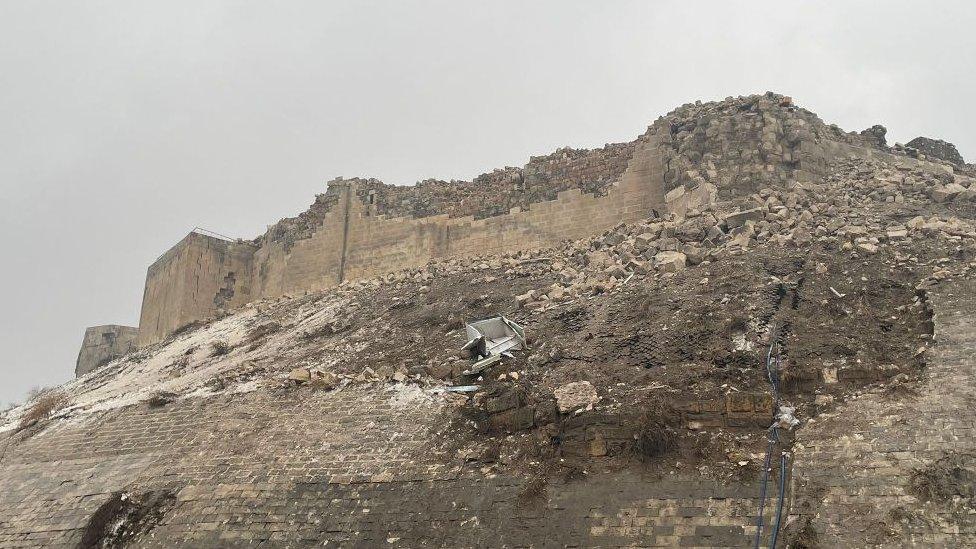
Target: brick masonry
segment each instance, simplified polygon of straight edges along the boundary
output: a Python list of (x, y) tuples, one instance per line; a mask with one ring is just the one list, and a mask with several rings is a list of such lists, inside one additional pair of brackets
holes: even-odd
[(809, 519), (823, 547), (907, 546), (928, 547), (976, 547), (976, 516), (963, 498), (957, 501), (921, 502), (911, 486), (913, 474), (950, 455), (973, 455), (976, 447), (976, 365), (972, 358), (976, 345), (976, 282), (962, 281), (941, 285), (929, 295), (935, 312), (936, 342), (924, 382), (917, 397), (894, 398), (875, 392), (855, 398), (800, 430), (794, 468), (795, 520)]
[(133, 406), (68, 421), (56, 421), (39, 433), (3, 434), (4, 456), (0, 465), (0, 547), (75, 547), (96, 510), (123, 491), (136, 497), (150, 491), (170, 490), (175, 497), (153, 528), (130, 542), (133, 547), (297, 547), (330, 545), (355, 547), (638, 546), (738, 547), (749, 543), (759, 483), (725, 484), (689, 477), (645, 478), (633, 472), (603, 475), (565, 484), (551, 483), (537, 499), (523, 497), (528, 479), (502, 475), (488, 476), (468, 466), (439, 440), (453, 411), (434, 398), (404, 398), (397, 391), (374, 385), (334, 392), (272, 393), (263, 391), (177, 401), (163, 407)]
[(506, 215), (477, 219), (472, 216), (453, 218), (446, 214), (421, 218), (388, 218), (376, 215), (357, 195), (359, 182), (351, 181), (333, 183), (339, 196), (335, 205), (325, 212), (315, 233), (298, 241), (265, 239), (260, 247), (247, 242), (231, 242), (194, 232), (163, 256), (148, 271), (140, 325), (140, 345), (157, 342), (183, 324), (212, 315), (219, 308), (215, 301), (232, 273), (236, 279), (232, 295), (222, 303), (229, 308), (258, 298), (311, 291), (332, 286), (343, 280), (362, 278), (424, 264), (432, 259), (541, 247), (598, 233), (622, 222), (636, 221), (663, 204), (661, 155), (656, 145), (648, 145), (635, 152), (623, 177), (602, 196), (584, 193), (578, 188), (558, 192), (557, 199), (533, 204), (529, 209), (514, 208)]
[(657, 120), (636, 141), (591, 151), (565, 151), (532, 159), (524, 169), (505, 168), (466, 182), (424, 182), (414, 187), (396, 188), (371, 179), (336, 179), (306, 213), (280, 221), (254, 242), (233, 241), (192, 233), (149, 268), (140, 323), (140, 346), (156, 342), (184, 324), (257, 299), (324, 289), (345, 280), (371, 277), (424, 264), (432, 259), (543, 247), (596, 234), (622, 223), (646, 218), (651, 211), (681, 213), (700, 204), (752, 193), (762, 187), (822, 177), (832, 162), (853, 156), (946, 171), (945, 166), (896, 154), (865, 134), (846, 133), (825, 124), (814, 114), (794, 106), (788, 97), (767, 94), (707, 103), (687, 104)]

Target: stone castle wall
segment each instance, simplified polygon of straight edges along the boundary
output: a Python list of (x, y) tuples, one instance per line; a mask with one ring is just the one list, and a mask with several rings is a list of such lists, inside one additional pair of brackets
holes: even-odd
[(114, 325), (87, 327), (76, 364), (75, 372), (76, 376), (81, 376), (110, 361), (135, 349), (137, 345), (138, 333), (138, 327)]
[(545, 246), (598, 233), (617, 224), (645, 218), (651, 208), (663, 206), (662, 162), (658, 147), (646, 144), (629, 159), (629, 167), (617, 183), (608, 185), (603, 196), (583, 192), (579, 187), (558, 192), (554, 199), (511, 209), (507, 214), (478, 219), (473, 215), (452, 218), (449, 212), (425, 218), (379, 216), (377, 203), (368, 203), (368, 182), (353, 180), (333, 182), (309, 215), (285, 221), (286, 228), (274, 227), (254, 243), (229, 241), (194, 232), (163, 256), (148, 271), (140, 327), (140, 345), (157, 342), (181, 326), (212, 315), (222, 307), (233, 307), (256, 299), (328, 288), (344, 280), (363, 278), (423, 264), (435, 258), (476, 255)]
[(790, 98), (769, 94), (685, 105), (657, 120), (636, 141), (589, 151), (563, 149), (549, 156), (535, 157), (523, 168), (505, 168), (480, 176), (471, 182), (424, 181), (413, 187), (396, 187), (371, 179), (336, 179), (302, 215), (280, 221), (254, 242), (228, 241), (194, 232), (149, 268), (140, 324), (140, 345), (154, 343), (181, 326), (256, 299), (323, 289), (347, 280), (370, 277), (423, 264), (435, 258), (476, 255), (547, 246), (600, 233), (618, 223), (637, 221), (654, 210), (679, 214), (697, 205), (747, 195), (761, 188), (823, 177), (830, 163), (850, 156), (881, 157), (893, 162), (920, 164), (919, 160), (895, 154), (883, 144), (883, 128), (848, 134), (793, 104)]
[(218, 309), (238, 306), (249, 301), (251, 293), (249, 288), (255, 248), (251, 244), (231, 241), (196, 232), (192, 232), (155, 262), (148, 270), (139, 327), (139, 346), (162, 340), (165, 335), (190, 322), (211, 316)]

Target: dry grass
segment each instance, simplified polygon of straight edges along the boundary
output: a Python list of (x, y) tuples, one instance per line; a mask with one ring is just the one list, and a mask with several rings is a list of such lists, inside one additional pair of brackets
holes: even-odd
[(248, 344), (247, 351), (253, 351), (261, 347), (265, 342), (267, 337), (281, 330), (281, 324), (275, 321), (271, 321), (257, 326), (250, 330), (246, 337), (246, 341)]
[(324, 337), (330, 336), (344, 332), (352, 326), (345, 322), (339, 321), (335, 321), (306, 331), (301, 334), (302, 339), (309, 341)]
[(516, 497), (516, 505), (521, 508), (530, 507), (537, 507), (544, 506), (548, 498), (548, 480), (543, 474), (537, 474), (522, 486)]
[(51, 390), (35, 395), (33, 402), (26, 412), (21, 416), (19, 424), (19, 429), (24, 429), (33, 425), (40, 421), (48, 418), (59, 410), (63, 408), (68, 404), (69, 400), (67, 396), (59, 390)]
[(171, 402), (177, 397), (175, 393), (164, 391), (154, 391), (147, 401), (148, 407), (155, 408), (162, 407)]
[(976, 455), (968, 453), (951, 453), (924, 467), (913, 471), (910, 481), (911, 488), (915, 495), (924, 501), (948, 502), (957, 496), (965, 498), (971, 498), (976, 497)]
[(205, 325), (205, 322), (199, 320), (195, 320), (180, 326), (177, 328), (169, 335), (167, 339), (174, 339), (179, 336), (185, 334), (192, 332), (201, 327)]

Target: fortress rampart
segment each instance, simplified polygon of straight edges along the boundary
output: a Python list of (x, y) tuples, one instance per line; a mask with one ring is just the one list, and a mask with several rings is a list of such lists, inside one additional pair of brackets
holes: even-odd
[(652, 210), (679, 214), (696, 205), (750, 194), (760, 188), (822, 177), (831, 161), (838, 158), (884, 156), (899, 162), (922, 162), (886, 148), (881, 126), (856, 134), (823, 123), (814, 113), (795, 107), (789, 97), (769, 94), (713, 102), (688, 104), (657, 120), (635, 141), (592, 150), (562, 149), (548, 156), (533, 157), (524, 168), (502, 168), (467, 182), (427, 180), (411, 187), (388, 185), (374, 179), (335, 179), (306, 212), (278, 223), (254, 241), (233, 241), (193, 232), (162, 256), (148, 270), (139, 329), (139, 345), (156, 343), (183, 325), (260, 298), (319, 290), (339, 283), (422, 265), (434, 258), (459, 257), (547, 246), (600, 233), (619, 223), (645, 218)]

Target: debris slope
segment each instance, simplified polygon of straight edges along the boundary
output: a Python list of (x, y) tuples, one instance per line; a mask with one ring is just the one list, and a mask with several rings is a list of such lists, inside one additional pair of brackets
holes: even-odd
[[(554, 247), (473, 258), (448, 259), (316, 292), (262, 300), (183, 327), (163, 341), (117, 359), (6, 413), (0, 425), (0, 547), (71, 546), (544, 546), (740, 546), (753, 543), (763, 476), (769, 477), (761, 540), (778, 532), (780, 547), (958, 544), (974, 541), (972, 410), (971, 353), (976, 215), (976, 189), (969, 166), (955, 162), (916, 164), (853, 157), (830, 165), (827, 176), (815, 181), (769, 180), (676, 213), (648, 212), (647, 219)], [(464, 352), (468, 322), (502, 315), (525, 329), (526, 345), (479, 370)], [(797, 422), (781, 423), (767, 472), (770, 426), (781, 406), (792, 408)], [(769, 348), (775, 349), (778, 401), (770, 390)], [(784, 477), (784, 518), (775, 520), (780, 478)]]

